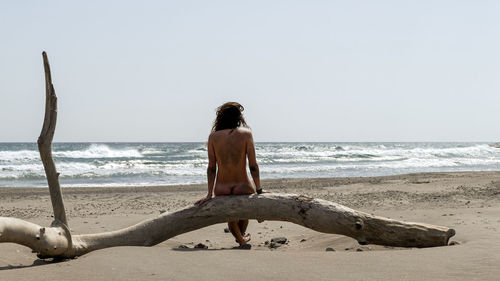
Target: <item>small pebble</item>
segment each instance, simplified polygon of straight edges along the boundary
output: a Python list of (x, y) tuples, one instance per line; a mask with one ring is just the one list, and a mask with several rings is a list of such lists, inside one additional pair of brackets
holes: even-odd
[(301, 239), (300, 242), (304, 242), (308, 240), (305, 239)]
[(274, 249), (279, 247), (283, 245), (282, 244), (274, 242), (271, 242), (269, 246), (269, 248)]
[(224, 232), (227, 233), (231, 232), (230, 231), (229, 228), (224, 228)]
[(272, 238), (271, 241), (272, 242), (281, 244), (285, 244), (287, 242), (287, 238), (285, 237), (274, 237), (276, 238)]
[(336, 250), (330, 247), (329, 247), (324, 250), (326, 251), (334, 251)]
[(202, 243), (198, 243), (198, 244), (194, 246), (194, 248), (199, 249), (208, 249), (208, 245), (207, 247), (206, 245)]
[(183, 249), (188, 249), (189, 247), (185, 245), (179, 245), (178, 248)]

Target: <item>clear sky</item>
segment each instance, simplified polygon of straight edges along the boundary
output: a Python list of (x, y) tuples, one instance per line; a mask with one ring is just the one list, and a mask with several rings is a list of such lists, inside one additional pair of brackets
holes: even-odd
[(205, 141), (215, 114), (215, 107), (227, 101), (237, 101), (245, 106), (245, 115), (257, 141), (500, 141), (500, 1), (176, 1), (0, 1), (0, 141), (36, 141), (43, 120), (44, 86), (41, 51), (47, 51), (51, 62), (54, 85), (59, 98), (59, 117), (54, 141)]

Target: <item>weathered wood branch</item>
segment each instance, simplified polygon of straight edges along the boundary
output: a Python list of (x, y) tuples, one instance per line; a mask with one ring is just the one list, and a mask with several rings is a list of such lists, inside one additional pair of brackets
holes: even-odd
[[(211, 225), (244, 218), (251, 219), (286, 221), (298, 224), (320, 232), (345, 235), (354, 238), (361, 244), (374, 244), (403, 247), (425, 247), (444, 246), (448, 244), (448, 240), (455, 234), (455, 230), (444, 227), (425, 224), (399, 221), (372, 215), (354, 210), (336, 203), (292, 194), (266, 194), (259, 195), (219, 196), (199, 206), (195, 205), (182, 209), (173, 213), (166, 213), (121, 230), (95, 234), (73, 235), (72, 241), (68, 241), (66, 236), (60, 234), (61, 228), (46, 228), (43, 242), (37, 242), (32, 239), (30, 243), (20, 243), (31, 248), (42, 256), (53, 256), (54, 251), (53, 247), (44, 245), (55, 245), (59, 251), (57, 256), (70, 258), (96, 250), (110, 247), (123, 246), (153, 246), (175, 236)], [(24, 235), (34, 237), (41, 227), (26, 222), (22, 222), (23, 227), (17, 229), (19, 235), (8, 235), (11, 239)], [(0, 218), (0, 233), (4, 232), (3, 228), (14, 222), (9, 218)], [(13, 241), (7, 241), (2, 235), (0, 242), (12, 242), (19, 243), (20, 239)], [(68, 245), (65, 251), (61, 249), (64, 245)], [(35, 243), (43, 243), (41, 247)], [(2, 223), (3, 219), (8, 222)], [(12, 226), (9, 231), (13, 231)]]
[(54, 135), (57, 115), (57, 99), (51, 79), (50, 68), (45, 51), (43, 54), (46, 84), (46, 103), (44, 123), (38, 142), (41, 157), (46, 173), (55, 219), (51, 227), (43, 227), (20, 219), (0, 217), (0, 242), (11, 242), (29, 247), (41, 257), (62, 257), (69, 258), (79, 256), (100, 249), (119, 246), (153, 246), (177, 235), (218, 223), (245, 218), (250, 219), (287, 221), (301, 225), (320, 232), (345, 235), (354, 238), (361, 244), (375, 244), (405, 247), (430, 247), (447, 245), (449, 238), (455, 234), (454, 230), (446, 227), (399, 221), (371, 215), (328, 201), (290, 194), (279, 194), (224, 196), (217, 197), (201, 205), (194, 205), (172, 213), (166, 213), (124, 229), (108, 232), (95, 234), (71, 235), (68, 229), (59, 178), (52, 155), (52, 140)]
[(56, 169), (52, 154), (52, 142), (56, 126), (57, 116), (57, 97), (52, 82), (50, 67), (46, 52), (42, 52), (43, 57), (45, 77), (46, 98), (45, 109), (45, 116), (41, 132), (37, 142), (41, 158), (46, 174), (55, 220), (67, 225), (67, 221), (59, 179), (59, 174)]
[(16, 218), (0, 217), (0, 243), (5, 242), (16, 243), (30, 248), (42, 258), (49, 257), (59, 257), (72, 248), (71, 241), (72, 243), (71, 237), (66, 233), (70, 233), (68, 229), (61, 226), (54, 225), (50, 227), (44, 227)]

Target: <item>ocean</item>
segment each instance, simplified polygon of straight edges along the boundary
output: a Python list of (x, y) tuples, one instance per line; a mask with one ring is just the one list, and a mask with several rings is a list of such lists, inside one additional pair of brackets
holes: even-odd
[[(355, 143), (256, 143), (256, 152), (262, 179), (281, 178), (353, 177), (380, 176), (420, 172), (483, 171), (500, 170), (500, 148), (494, 148), (485, 143), (434, 143), (430, 142), (410, 143)], [(189, 184), (206, 182), (207, 150), (204, 143), (53, 143), (53, 152), (62, 187), (89, 186), (140, 186)], [(45, 176), (36, 143), (0, 143), (0, 187), (46, 187)]]

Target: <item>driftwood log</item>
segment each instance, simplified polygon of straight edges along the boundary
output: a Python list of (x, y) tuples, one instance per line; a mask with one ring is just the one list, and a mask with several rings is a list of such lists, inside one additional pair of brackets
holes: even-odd
[(345, 235), (354, 238), (361, 244), (374, 244), (404, 247), (424, 247), (445, 246), (455, 233), (454, 229), (420, 223), (404, 222), (376, 216), (354, 210), (332, 202), (291, 194), (276, 194), (225, 196), (214, 198), (200, 205), (190, 206), (172, 213), (166, 213), (121, 230), (95, 234), (71, 235), (67, 224), (59, 178), (52, 156), (51, 147), (57, 116), (57, 100), (52, 83), (49, 64), (45, 51), (43, 55), (46, 83), (46, 103), (44, 124), (38, 142), (40, 153), (46, 174), (54, 212), (54, 221), (50, 227), (43, 227), (17, 218), (0, 217), (0, 243), (5, 242), (17, 243), (29, 247), (42, 258), (70, 258), (82, 255), (95, 250), (119, 246), (153, 246), (177, 235), (218, 223), (237, 220), (242, 218), (264, 220), (289, 221), (320, 232)]
[(124, 229), (103, 233), (95, 234), (73, 235), (70, 242), (58, 227), (46, 228), (21, 220), (12, 218), (0, 218), (1, 242), (12, 242), (28, 246), (42, 256), (76, 257), (98, 249), (119, 246), (153, 246), (177, 235), (215, 224), (245, 218), (251, 219), (287, 221), (301, 225), (320, 232), (346, 235), (355, 239), (361, 244), (374, 244), (405, 247), (430, 247), (447, 245), (449, 238), (455, 234), (454, 230), (449, 228), (418, 223), (403, 222), (376, 216), (354, 210), (338, 204), (323, 200), (292, 194), (270, 194), (259, 195), (219, 196), (199, 206), (193, 205), (172, 213), (166, 213)]

